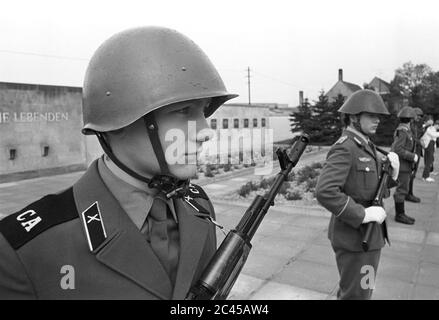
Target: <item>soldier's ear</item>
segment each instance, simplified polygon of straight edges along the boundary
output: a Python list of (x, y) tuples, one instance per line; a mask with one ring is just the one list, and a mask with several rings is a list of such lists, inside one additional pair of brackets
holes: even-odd
[(350, 124), (359, 122), (360, 118), (360, 115), (349, 115), (349, 120)]
[(122, 129), (119, 129), (103, 133), (104, 136), (106, 141), (111, 145), (114, 140), (122, 138), (126, 133), (126, 132), (125, 128), (120, 128)]

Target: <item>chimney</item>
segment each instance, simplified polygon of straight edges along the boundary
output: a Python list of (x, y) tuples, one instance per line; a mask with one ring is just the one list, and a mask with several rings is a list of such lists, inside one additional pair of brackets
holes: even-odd
[(338, 79), (339, 81), (343, 81), (343, 69), (339, 69), (338, 72)]
[(303, 100), (303, 91), (299, 91), (299, 106), (302, 106), (304, 101)]

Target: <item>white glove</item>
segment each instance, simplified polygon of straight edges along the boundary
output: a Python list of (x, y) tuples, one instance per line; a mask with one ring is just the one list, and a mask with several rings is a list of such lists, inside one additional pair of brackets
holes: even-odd
[(387, 157), (390, 162), (390, 164), (392, 168), (392, 173), (391, 175), (393, 180), (397, 180), (399, 173), (400, 165), (399, 158), (397, 154), (393, 152), (389, 152), (387, 155)]
[(415, 154), (414, 160), (415, 164), (418, 160), (418, 156), (419, 155)]
[(379, 206), (370, 206), (372, 207), (365, 208), (365, 215), (364, 219), (362, 223), (377, 222), (380, 224), (384, 221), (386, 217), (386, 213), (383, 207)]

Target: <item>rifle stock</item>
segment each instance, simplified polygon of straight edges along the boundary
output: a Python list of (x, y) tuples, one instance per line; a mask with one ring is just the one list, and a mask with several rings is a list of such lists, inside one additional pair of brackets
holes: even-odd
[[(382, 174), (377, 192), (372, 203), (372, 206), (382, 206), (383, 199), (387, 184), (390, 173), (390, 163), (387, 158), (383, 161), (382, 168)], [(362, 245), (363, 251), (366, 252), (369, 250), (369, 243), (373, 228), (373, 227), (376, 222), (369, 222), (367, 225), (365, 234), (363, 238)], [(388, 152), (378, 147), (376, 147), (377, 150), (387, 156)]]
[(287, 179), (288, 175), (297, 163), (309, 142), (309, 138), (305, 133), (297, 139), (288, 156), (285, 150), (277, 150), (277, 154), (280, 162), (281, 170), (277, 175), (275, 180), (272, 186), (265, 196), (258, 195), (246, 211), (235, 229), (229, 232), (213, 256), (204, 270), (201, 276), (191, 288), (186, 296), (186, 300), (223, 300), (227, 298), (247, 259), (252, 246), (251, 241), (270, 206), (274, 204), (273, 200), (276, 196), (283, 182)]

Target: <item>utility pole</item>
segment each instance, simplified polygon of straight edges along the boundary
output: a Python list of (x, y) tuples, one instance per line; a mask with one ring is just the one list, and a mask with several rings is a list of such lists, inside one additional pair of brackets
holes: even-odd
[(247, 70), (248, 86), (248, 104), (251, 105), (251, 99), (250, 84), (250, 67), (248, 67)]

